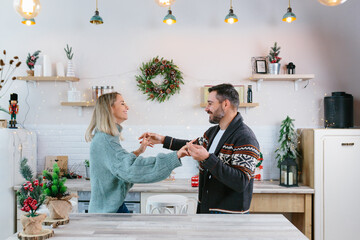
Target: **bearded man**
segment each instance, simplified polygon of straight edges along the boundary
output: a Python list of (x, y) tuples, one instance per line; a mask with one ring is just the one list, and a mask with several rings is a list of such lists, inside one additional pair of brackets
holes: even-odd
[(217, 125), (208, 129), (203, 136), (191, 141), (178, 139), (153, 133), (144, 133), (139, 139), (147, 138), (154, 144), (163, 144), (163, 147), (172, 150), (178, 150), (185, 145), (187, 145), (187, 151), (192, 158), (199, 162), (199, 189), (197, 213), (235, 213), (244, 214), (249, 213), (253, 190), (254, 174), (256, 166), (256, 162), (260, 154), (258, 142), (252, 130), (244, 123), (241, 115), (238, 111), (239, 101), (239, 94), (231, 84), (221, 84), (209, 88), (209, 94), (207, 104), (205, 111), (209, 114), (209, 122)]

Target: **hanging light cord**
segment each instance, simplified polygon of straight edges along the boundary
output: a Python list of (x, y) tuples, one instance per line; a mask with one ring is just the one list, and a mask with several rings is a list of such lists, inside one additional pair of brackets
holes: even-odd
[[(230, 9), (232, 9), (232, 0), (230, 0)], [(291, 0), (289, 0), (289, 1), (290, 1)]]
[[(96, 0), (96, 11), (98, 11), (98, 0)], [(289, 0), (289, 1), (290, 1), (291, 0)]]
[(290, 0), (289, 1), (289, 8), (291, 8), (290, 4)]

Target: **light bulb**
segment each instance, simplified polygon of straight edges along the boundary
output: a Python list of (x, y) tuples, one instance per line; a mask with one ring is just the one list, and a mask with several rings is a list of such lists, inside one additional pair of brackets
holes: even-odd
[(336, 6), (341, 4), (347, 1), (348, 0), (317, 0), (324, 5), (329, 6)]
[(175, 22), (171, 19), (167, 19), (166, 22), (166, 24), (171, 25)]
[(171, 5), (176, 1), (174, 0), (155, 0), (155, 1), (158, 5), (163, 7), (167, 7)]
[(41, 9), (40, 1), (38, 0), (14, 0), (14, 8), (23, 18), (27, 19), (31, 19), (36, 17), (39, 13)]
[(227, 22), (227, 23), (232, 24), (235, 22), (234, 19), (235, 18), (229, 18)]

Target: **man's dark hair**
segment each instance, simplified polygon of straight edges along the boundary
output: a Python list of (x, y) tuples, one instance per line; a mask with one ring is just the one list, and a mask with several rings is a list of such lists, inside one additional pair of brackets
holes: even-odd
[(216, 97), (219, 101), (220, 103), (227, 99), (228, 99), (233, 107), (233, 108), (238, 109), (239, 105), (239, 94), (231, 84), (219, 84), (208, 89), (209, 93), (213, 91), (216, 91)]

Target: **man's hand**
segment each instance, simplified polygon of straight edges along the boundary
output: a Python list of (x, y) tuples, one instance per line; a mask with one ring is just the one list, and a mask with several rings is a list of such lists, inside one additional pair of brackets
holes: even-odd
[(146, 138), (148, 139), (149, 143), (154, 144), (163, 144), (165, 139), (165, 136), (159, 135), (160, 134), (145, 132), (147, 133), (143, 133), (138, 139), (142, 141), (139, 143), (143, 143), (141, 142)]
[(186, 144), (188, 152), (191, 156), (194, 159), (198, 161), (202, 161), (208, 158), (210, 154), (209, 153), (204, 147), (199, 145), (193, 144), (193, 141)]
[(179, 159), (186, 156), (189, 156), (189, 154), (187, 150), (187, 146), (185, 144), (181, 149), (177, 151), (177, 156)]

